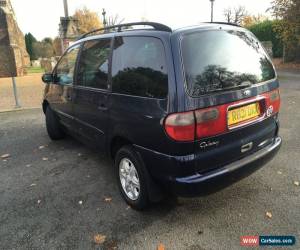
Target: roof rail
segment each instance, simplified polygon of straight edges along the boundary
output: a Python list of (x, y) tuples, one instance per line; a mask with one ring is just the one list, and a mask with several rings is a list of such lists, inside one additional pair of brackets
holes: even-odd
[(241, 26), (235, 23), (223, 22), (204, 22), (206, 23), (210, 24), (208, 23), (217, 24), (229, 25), (234, 26), (241, 27)]
[(172, 32), (172, 29), (166, 25), (154, 22), (133, 22), (131, 23), (127, 23), (116, 25), (109, 26), (91, 31), (86, 33), (78, 38), (77, 40), (79, 40), (88, 36), (91, 34), (101, 31), (108, 31), (112, 29), (117, 29), (118, 33), (122, 31), (122, 28), (128, 28), (132, 26), (149, 26), (153, 27), (154, 30), (161, 31)]

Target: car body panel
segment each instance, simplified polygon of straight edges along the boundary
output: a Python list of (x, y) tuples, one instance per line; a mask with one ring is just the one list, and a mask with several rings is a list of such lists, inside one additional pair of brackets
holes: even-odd
[[(190, 184), (193, 176), (212, 174), (216, 171), (219, 173), (218, 178), (208, 178), (210, 183), (217, 182), (230, 184), (231, 174), (244, 176), (249, 174), (270, 160), (277, 152), (281, 143), (278, 138), (279, 123), (277, 115), (231, 130), (219, 135), (187, 142), (180, 142), (172, 140), (166, 133), (164, 127), (165, 118), (170, 114), (195, 110), (250, 99), (279, 88), (277, 77), (269, 81), (253, 85), (247, 89), (247, 96), (244, 89), (210, 94), (195, 98), (187, 94), (181, 52), (181, 39), (185, 33), (193, 31), (225, 29), (245, 30), (241, 28), (229, 25), (215, 24), (204, 24), (199, 26), (191, 27), (170, 32), (143, 30), (115, 32), (92, 36), (75, 42), (74, 46), (82, 44), (86, 41), (95, 40), (103, 38), (112, 38), (112, 44), (116, 36), (144, 36), (159, 38), (164, 46), (168, 75), (168, 96), (162, 99), (127, 95), (112, 92), (111, 84), (111, 75), (108, 83), (110, 87), (107, 91), (77, 86), (76, 79), (74, 85), (67, 86), (52, 84), (46, 88), (44, 100), (48, 102), (50, 106), (59, 116), (63, 125), (90, 141), (97, 149), (110, 153), (112, 143), (115, 138), (123, 138), (134, 146), (137, 152), (143, 160), (151, 176), (163, 186), (170, 186), (173, 191), (183, 195), (193, 194), (197, 195), (206, 189), (205, 179), (199, 178), (196, 186)], [(229, 172), (224, 173), (225, 178), (221, 179), (222, 171), (227, 166), (248, 158), (267, 147), (271, 147), (277, 141), (276, 147), (262, 157), (261, 162), (257, 159)], [(251, 144), (251, 148), (243, 153), (243, 147)], [(109, 65), (111, 71), (112, 58)]]

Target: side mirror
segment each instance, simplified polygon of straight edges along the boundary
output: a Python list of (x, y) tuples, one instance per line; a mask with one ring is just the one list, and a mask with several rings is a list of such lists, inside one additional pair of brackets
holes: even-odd
[(52, 83), (54, 79), (53, 74), (51, 73), (47, 73), (42, 76), (42, 81), (45, 83)]

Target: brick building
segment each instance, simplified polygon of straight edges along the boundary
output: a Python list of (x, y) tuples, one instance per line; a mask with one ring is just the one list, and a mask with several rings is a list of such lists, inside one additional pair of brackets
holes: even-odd
[(20, 76), (24, 75), (25, 71), (25, 67), (30, 65), (30, 59), (28, 54), (26, 50), (25, 40), (23, 34), (19, 28), (15, 16), (14, 11), (10, 2), (10, 0), (0, 0), (0, 77), (5, 77)]

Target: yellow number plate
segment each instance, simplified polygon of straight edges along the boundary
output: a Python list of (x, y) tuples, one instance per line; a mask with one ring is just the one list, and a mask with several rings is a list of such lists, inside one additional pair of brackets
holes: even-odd
[(254, 103), (248, 105), (231, 110), (228, 111), (228, 126), (236, 125), (236, 124), (252, 119), (256, 118), (260, 116), (260, 107), (259, 103)]

